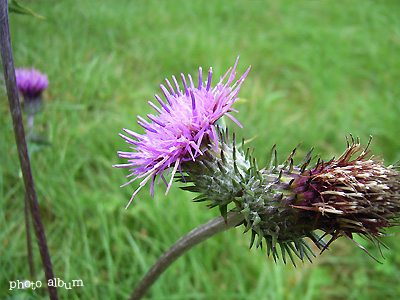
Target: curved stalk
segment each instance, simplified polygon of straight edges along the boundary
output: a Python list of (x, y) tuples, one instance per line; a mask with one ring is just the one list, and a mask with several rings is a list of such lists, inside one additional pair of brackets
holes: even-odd
[(213, 236), (218, 234), (241, 223), (244, 219), (244, 217), (241, 213), (233, 212), (228, 212), (227, 217), (227, 222), (221, 217), (217, 217), (194, 229), (180, 239), (164, 253), (150, 269), (134, 290), (129, 300), (137, 300), (141, 299), (152, 285), (158, 278), (172, 263), (189, 250), (198, 244)]
[[(9, 103), (13, 124), (14, 133), (24, 182), (26, 194), (29, 202), (29, 206), (34, 224), (34, 228), (37, 239), (45, 274), (47, 280), (55, 278), (53, 271), (48, 248), (44, 229), (41, 217), (32, 174), (31, 169), (22, 117), (16, 82), (13, 56), (11, 43), (10, 32), (8, 17), (8, 9), (6, 0), (0, 0), (0, 48), (2, 60), (5, 81)], [(54, 300), (58, 299), (57, 289), (53, 286), (48, 286), (50, 299)]]

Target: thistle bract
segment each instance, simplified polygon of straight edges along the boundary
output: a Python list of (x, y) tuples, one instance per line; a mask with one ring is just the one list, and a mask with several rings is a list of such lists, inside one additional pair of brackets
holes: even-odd
[[(190, 74), (186, 77), (182, 74), (183, 91), (180, 87), (176, 78), (172, 75), (172, 83), (166, 78), (166, 86), (160, 85), (162, 91), (166, 99), (166, 104), (157, 94), (155, 97), (161, 106), (161, 108), (149, 101), (150, 105), (155, 109), (158, 115), (148, 114), (147, 116), (150, 122), (139, 116), (137, 122), (146, 130), (143, 135), (124, 128), (126, 135), (120, 134), (130, 146), (131, 152), (119, 151), (118, 156), (127, 159), (128, 163), (115, 165), (115, 167), (128, 167), (132, 173), (126, 177), (133, 177), (123, 186), (132, 182), (139, 178), (143, 178), (138, 189), (133, 194), (128, 206), (138, 191), (151, 179), (150, 193), (153, 194), (153, 187), (157, 176), (159, 176), (158, 182), (162, 179), (167, 186), (166, 195), (169, 190), (174, 176), (183, 161), (194, 160), (199, 156), (203, 155), (207, 148), (208, 143), (203, 142), (208, 138), (213, 144), (218, 144), (216, 131), (214, 125), (224, 114), (241, 126), (229, 112), (236, 111), (231, 106), (237, 99), (239, 90), (248, 73), (250, 68), (235, 82), (237, 61), (220, 80), (215, 87), (211, 86), (212, 69), (209, 70), (207, 81), (203, 82), (202, 67), (199, 68), (198, 86), (196, 87)], [(169, 173), (172, 168), (170, 180), (168, 184), (163, 174), (165, 170)]]
[(43, 90), (47, 88), (49, 83), (47, 75), (42, 73), (37, 70), (33, 68), (20, 68), (16, 70), (16, 80), (18, 89), (24, 100), (23, 105), (23, 109), (30, 115), (36, 114), (41, 111), (42, 107), (42, 94)]

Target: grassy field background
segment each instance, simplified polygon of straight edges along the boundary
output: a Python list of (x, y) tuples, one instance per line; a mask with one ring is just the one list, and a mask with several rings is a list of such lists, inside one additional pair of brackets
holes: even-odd
[[(366, 144), (371, 134), (373, 154), (382, 155), (388, 165), (400, 160), (400, 25), (398, 1), (361, 1), (114, 1), (21, 1), (47, 20), (12, 14), (10, 20), (15, 66), (32, 66), (48, 74), (51, 85), (45, 93), (46, 108), (35, 120), (36, 127), (52, 145), (32, 154), (32, 167), (55, 274), (65, 282), (81, 278), (85, 286), (68, 290), (59, 288), (60, 299), (126, 299), (148, 269), (165, 250), (189, 230), (218, 215), (218, 211), (190, 201), (195, 196), (173, 186), (169, 194), (164, 196), (165, 186), (156, 187), (154, 199), (148, 196), (148, 186), (142, 190), (128, 210), (123, 210), (137, 184), (119, 188), (125, 181), (125, 170), (111, 168), (112, 164), (123, 162), (117, 156), (116, 150), (127, 150), (127, 146), (118, 134), (124, 127), (141, 132), (135, 116), (153, 112), (146, 100), (152, 100), (166, 76), (191, 73), (197, 81), (198, 66), (214, 68), (214, 85), (240, 54), (239, 75), (251, 64), (252, 68), (240, 92), (243, 101), (235, 106), (241, 113), (236, 117), (244, 126), (243, 130), (229, 123), (239, 139), (257, 137), (251, 142), (260, 166), (264, 164), (270, 148), (276, 143), (282, 161), (300, 141), (298, 160), (312, 147), (325, 159), (340, 155), (346, 146), (345, 136), (351, 133)], [(276, 264), (260, 249), (247, 249), (251, 237), (238, 228), (215, 237), (198, 246), (176, 262), (151, 289), (147, 299), (400, 299), (400, 229), (395, 227), (387, 232), (396, 234), (382, 239), (391, 249), (382, 251), (386, 259), (380, 265), (345, 239), (337, 241), (311, 264), (299, 262), (297, 268), (280, 262)], [(47, 292), (44, 288), (33, 291), (9, 290), (9, 281), (29, 278), (23, 212), (23, 188), (7, 100), (3, 90), (0, 105), (0, 267), (0, 299), (43, 299)], [(45, 281), (36, 244), (37, 280)], [(376, 258), (380, 250), (357, 238)]]

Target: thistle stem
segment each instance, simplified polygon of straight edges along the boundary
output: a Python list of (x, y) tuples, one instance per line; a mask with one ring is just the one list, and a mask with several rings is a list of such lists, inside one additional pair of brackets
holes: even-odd
[(228, 212), (226, 221), (220, 216), (213, 219), (194, 229), (180, 239), (164, 253), (150, 269), (137, 286), (128, 300), (137, 300), (141, 299), (152, 285), (158, 278), (172, 263), (189, 250), (198, 244), (213, 236), (238, 225), (244, 220), (244, 216), (240, 213), (234, 212)]
[[(25, 188), (34, 225), (34, 228), (37, 239), (45, 274), (47, 280), (54, 278), (53, 270), (47, 245), (45, 233), (41, 217), (38, 203), (32, 174), (31, 169), (22, 117), (16, 82), (13, 56), (11, 42), (8, 14), (8, 6), (6, 0), (0, 0), (0, 48), (2, 60), (5, 81), (12, 119), (14, 132)], [(53, 286), (49, 286), (49, 295), (51, 300), (58, 300), (57, 289)]]
[(30, 275), (32, 280), (34, 279), (36, 274), (35, 271), (33, 256), (32, 245), (31, 228), (30, 224), (29, 205), (28, 198), (25, 192), (24, 201), (25, 222), (26, 228), (27, 243), (28, 255), (28, 259), (30, 271)]
[[(33, 257), (32, 243), (31, 228), (31, 219), (29, 213), (29, 201), (26, 193), (25, 192), (24, 199), (24, 207), (25, 217), (26, 233), (27, 241), (28, 259), (31, 279), (34, 279), (36, 275), (35, 273), (35, 269)], [(29, 139), (29, 135), (32, 134), (34, 115), (29, 114), (27, 124), (28, 139)]]
[(32, 114), (31, 113), (28, 117), (27, 125), (28, 131), (28, 132), (32, 130), (33, 128), (34, 119), (34, 115)]

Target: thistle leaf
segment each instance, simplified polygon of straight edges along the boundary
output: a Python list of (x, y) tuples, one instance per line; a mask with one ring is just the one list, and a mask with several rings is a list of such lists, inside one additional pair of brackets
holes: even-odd
[(40, 19), (44, 19), (46, 18), (42, 16), (38, 14), (37, 14), (30, 9), (20, 4), (15, 0), (12, 0), (8, 1), (8, 6), (9, 12), (14, 13), (26, 15), (29, 15)]

